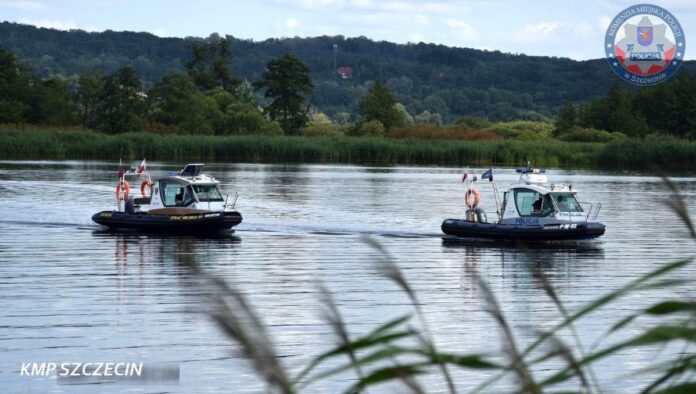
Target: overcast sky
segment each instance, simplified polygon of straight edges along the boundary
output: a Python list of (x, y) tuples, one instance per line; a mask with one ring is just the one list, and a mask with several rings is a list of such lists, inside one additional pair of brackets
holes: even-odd
[[(437, 43), (457, 47), (467, 47), (533, 55), (544, 55), (585, 59), (602, 57), (604, 35), (610, 20), (621, 10), (640, 1), (577, 0), (516, 1), (494, 0), (489, 1), (345, 0), (261, 0), (257, 1), (211, 0), (0, 0), (0, 20), (4, 20), (60, 29), (147, 31), (157, 35), (178, 37), (193, 36), (205, 37), (215, 32), (224, 35), (261, 40), (271, 37), (301, 37), (325, 35), (363, 36), (400, 43), (415, 42)], [(685, 32), (687, 46), (686, 59), (696, 58), (696, 0), (666, 0), (662, 1), (645, 1), (664, 7), (678, 18)]]

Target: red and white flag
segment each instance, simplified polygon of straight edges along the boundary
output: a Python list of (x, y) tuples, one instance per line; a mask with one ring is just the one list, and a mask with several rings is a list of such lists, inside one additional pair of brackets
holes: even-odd
[(139, 175), (145, 172), (146, 170), (146, 161), (144, 158), (137, 170), (136, 173)]

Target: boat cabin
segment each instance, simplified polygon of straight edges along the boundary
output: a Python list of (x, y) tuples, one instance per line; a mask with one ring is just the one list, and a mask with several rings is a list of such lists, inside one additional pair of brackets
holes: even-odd
[(188, 164), (181, 171), (151, 178), (151, 194), (146, 192), (141, 187), (142, 197), (128, 200), (132, 204), (126, 204), (126, 212), (146, 212), (150, 214), (179, 215), (214, 212), (224, 212), (227, 198), (222, 193), (219, 186), (219, 181), (213, 177), (202, 173), (203, 164)]
[[(519, 183), (511, 186), (508, 190), (503, 193), (502, 216), (500, 223), (509, 224), (538, 224), (543, 222), (560, 221), (583, 222), (589, 220), (593, 209), (593, 204), (587, 203), (580, 204), (576, 197), (577, 191), (572, 189), (572, 185), (559, 184), (559, 185), (549, 184), (543, 170), (528, 168), (516, 170), (522, 174)], [(586, 212), (582, 204), (590, 205), (590, 209)], [(599, 209), (593, 214), (596, 218)]]

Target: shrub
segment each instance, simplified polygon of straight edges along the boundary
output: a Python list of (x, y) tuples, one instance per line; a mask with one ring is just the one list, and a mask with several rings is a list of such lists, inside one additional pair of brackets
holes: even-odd
[(427, 139), (473, 140), (494, 140), (503, 139), (498, 134), (489, 131), (474, 129), (467, 129), (460, 127), (442, 127), (431, 125), (417, 124), (401, 127), (395, 127), (389, 130), (387, 134), (388, 138), (404, 138)]
[(625, 134), (618, 132), (610, 132), (602, 130), (598, 130), (593, 128), (582, 128), (574, 125), (570, 130), (559, 136), (558, 139), (565, 141), (578, 142), (609, 142), (619, 140), (626, 138)]
[(306, 127), (302, 131), (302, 135), (309, 137), (339, 137), (343, 135), (340, 128), (337, 126), (329, 123), (325, 123), (321, 124), (313, 123)]
[(472, 116), (464, 116), (459, 118), (456, 123), (458, 126), (462, 126), (467, 128), (482, 129), (487, 127), (491, 125), (491, 123), (488, 119), (480, 117)]
[(364, 136), (381, 137), (385, 135), (385, 127), (380, 121), (376, 120), (372, 120), (370, 121), (364, 122), (350, 130), (350, 135)]
[(494, 132), (506, 138), (525, 140), (543, 140), (551, 137), (554, 129), (554, 124), (547, 122), (542, 122), (518, 120), (519, 121), (501, 122), (494, 123), (485, 129)]

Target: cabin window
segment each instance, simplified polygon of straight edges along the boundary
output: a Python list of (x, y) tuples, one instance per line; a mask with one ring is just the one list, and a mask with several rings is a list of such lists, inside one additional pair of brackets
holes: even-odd
[(163, 204), (166, 206), (185, 206), (190, 205), (193, 201), (192, 195), (186, 186), (173, 180), (160, 180), (160, 188)]
[(515, 189), (515, 201), (518, 212), (520, 216), (547, 216), (552, 213), (553, 209), (549, 195), (544, 195), (536, 191), (529, 189)]
[(221, 192), (216, 184), (196, 184), (192, 185), (199, 202), (205, 202), (224, 201)]
[(582, 208), (576, 199), (573, 193), (569, 193), (552, 193), (552, 197), (557, 207), (560, 212), (583, 212)]

